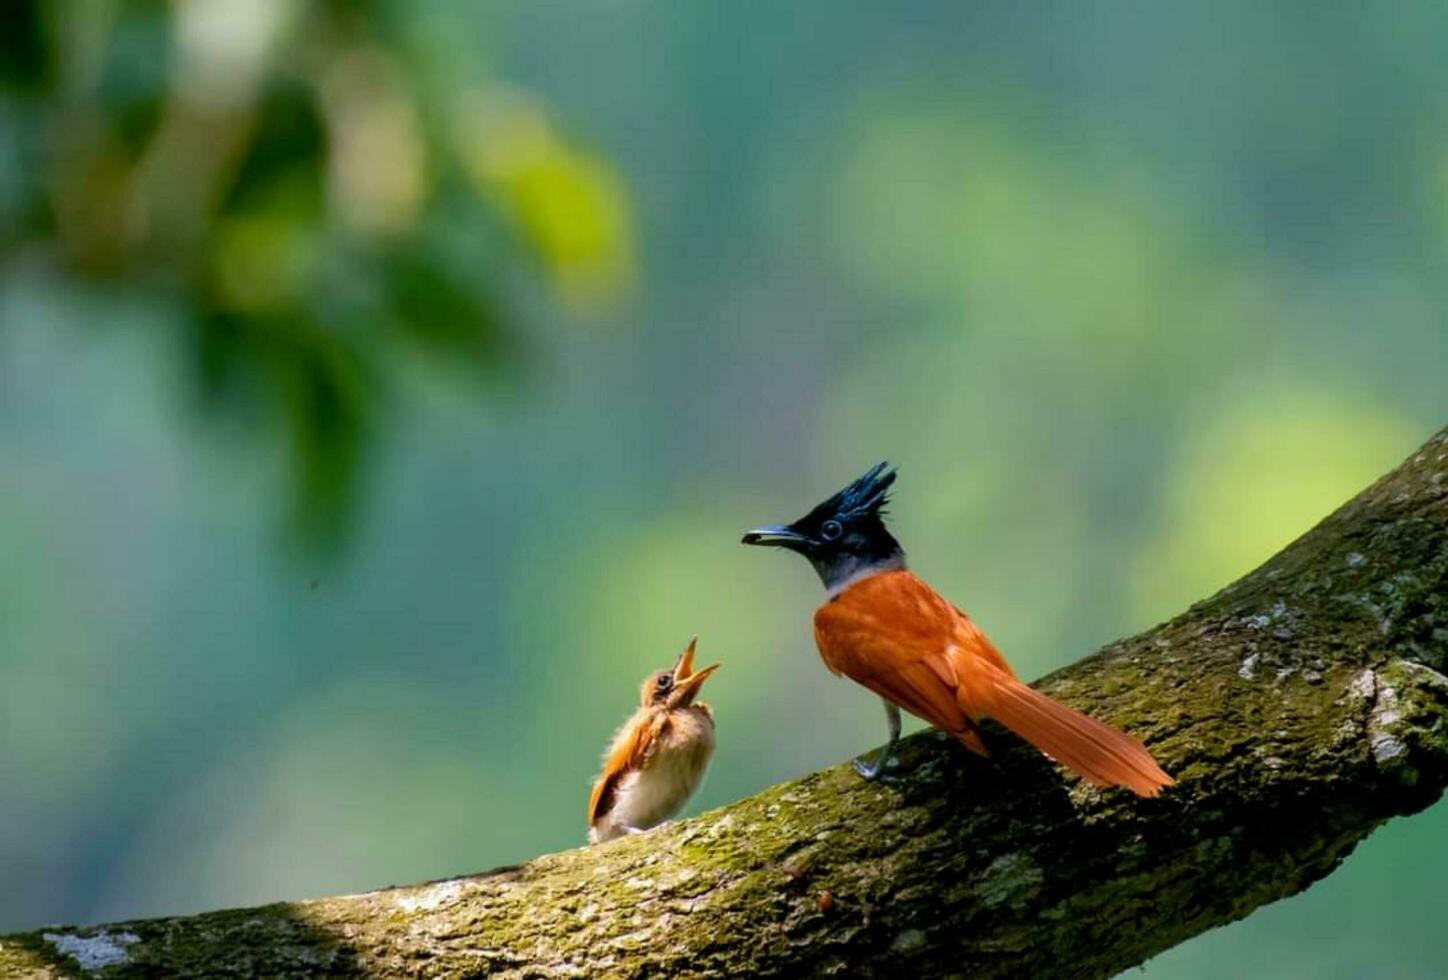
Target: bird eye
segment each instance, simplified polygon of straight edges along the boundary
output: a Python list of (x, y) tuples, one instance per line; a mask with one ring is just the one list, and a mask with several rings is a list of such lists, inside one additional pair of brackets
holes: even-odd
[(827, 520), (821, 525), (820, 534), (824, 541), (833, 541), (838, 539), (842, 535), (843, 531), (842, 525), (838, 521), (832, 520)]
[(667, 690), (672, 686), (673, 680), (672, 676), (667, 673), (662, 673), (657, 677), (656, 684), (660, 690)]

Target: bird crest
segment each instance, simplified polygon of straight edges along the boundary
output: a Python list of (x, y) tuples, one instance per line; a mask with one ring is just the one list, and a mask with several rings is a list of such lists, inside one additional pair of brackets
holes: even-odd
[(827, 512), (836, 519), (844, 522), (871, 514), (883, 516), (889, 500), (889, 489), (896, 479), (897, 471), (889, 466), (888, 462), (882, 461), (816, 508), (816, 512), (823, 514)]

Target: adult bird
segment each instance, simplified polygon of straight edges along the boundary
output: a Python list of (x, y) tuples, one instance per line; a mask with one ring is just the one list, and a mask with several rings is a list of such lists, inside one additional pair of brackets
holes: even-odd
[(791, 524), (756, 528), (744, 534), (743, 544), (786, 548), (805, 556), (820, 576), (829, 597), (814, 615), (815, 641), (826, 666), (836, 675), (843, 674), (882, 697), (888, 719), (889, 741), (872, 765), (856, 759), (855, 769), (868, 780), (879, 779), (891, 762), (900, 731), (901, 707), (944, 731), (981, 756), (989, 755), (977, 725), (984, 718), (994, 719), (1050, 757), (1097, 786), (1124, 786), (1140, 796), (1153, 797), (1173, 782), (1140, 741), (1060, 703), (1021, 682), (1001, 654), (969, 616), (946, 600), (907, 568), (904, 551), (883, 522), (884, 508), (897, 473), (883, 462)]
[(709, 706), (695, 699), (703, 682), (718, 668), (717, 664), (693, 671), (697, 635), (678, 658), (673, 669), (654, 672), (645, 679), (640, 692), (640, 706), (616, 733), (589, 799), (587, 817), (591, 844), (652, 828), (677, 812), (700, 784), (715, 745), (715, 727)]

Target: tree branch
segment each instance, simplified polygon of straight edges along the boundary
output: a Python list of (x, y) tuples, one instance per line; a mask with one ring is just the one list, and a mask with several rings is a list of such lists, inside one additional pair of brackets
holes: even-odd
[(904, 743), (902, 786), (869, 785), (841, 765), (639, 838), (560, 853), (482, 875), (360, 895), (86, 929), (30, 933), (0, 940), (0, 973), (70, 973), (86, 962), (112, 974), (245, 974), (423, 976), (494, 973), (516, 976), (796, 976), (818, 974), (1105, 976), (1125, 969), (1192, 936), (1308, 886), (1334, 869), (1359, 841), (1387, 819), (1428, 807), (1448, 783), (1448, 437), (1445, 428), (1412, 457), (1259, 569), (1165, 624), (1109, 646), (1041, 683), (1053, 695), (1144, 737), (1180, 784), (1155, 801), (1100, 791), (1071, 778), (1016, 740), (994, 730), (992, 762), (978, 760), (932, 731)]

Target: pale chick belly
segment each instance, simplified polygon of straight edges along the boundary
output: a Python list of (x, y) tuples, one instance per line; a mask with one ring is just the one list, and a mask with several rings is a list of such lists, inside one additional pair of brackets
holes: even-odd
[(593, 842), (608, 840), (629, 832), (652, 828), (675, 814), (699, 786), (714, 748), (713, 722), (691, 711), (671, 720), (670, 729), (643, 770), (625, 775), (620, 782), (614, 804), (592, 829), (590, 837)]

